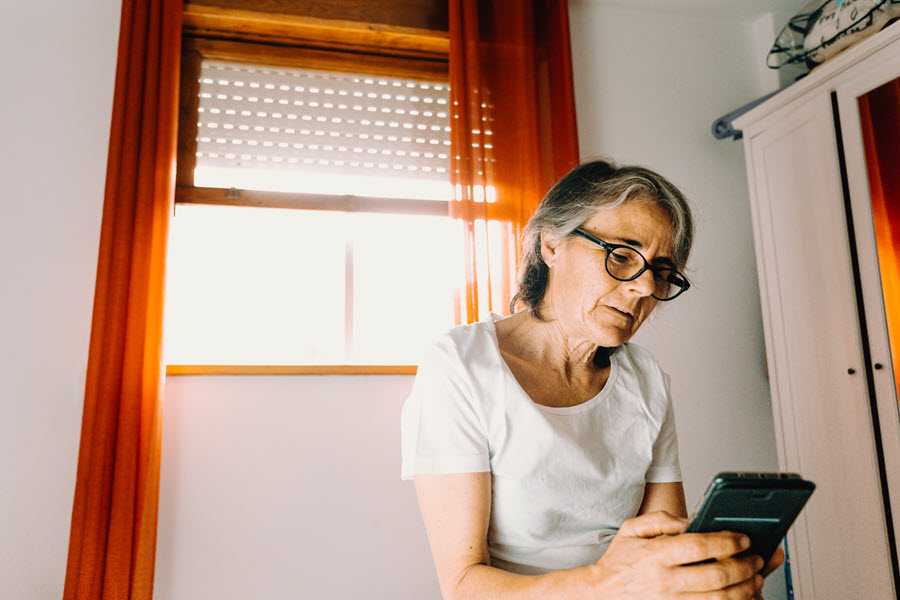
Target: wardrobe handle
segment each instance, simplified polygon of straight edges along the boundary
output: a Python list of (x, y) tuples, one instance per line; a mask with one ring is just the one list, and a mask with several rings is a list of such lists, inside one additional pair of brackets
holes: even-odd
[(856, 370), (852, 368), (848, 368), (847, 373), (851, 375), (855, 374), (856, 372)]
[(875, 363), (874, 365), (874, 369), (876, 370), (880, 370), (883, 369), (883, 364), (879, 363)]

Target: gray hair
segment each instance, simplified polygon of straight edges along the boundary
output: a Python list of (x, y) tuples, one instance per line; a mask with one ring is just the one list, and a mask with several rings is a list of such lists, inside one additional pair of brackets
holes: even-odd
[(671, 183), (659, 174), (640, 166), (620, 166), (609, 160), (600, 159), (580, 165), (561, 178), (544, 197), (524, 229), (522, 252), (518, 272), (518, 290), (510, 304), (510, 311), (514, 313), (518, 304), (524, 305), (540, 319), (540, 308), (549, 280), (549, 269), (542, 259), (541, 251), (542, 233), (547, 231), (561, 237), (568, 235), (581, 226), (598, 211), (616, 209), (631, 201), (649, 201), (661, 206), (670, 214), (673, 224), (673, 261), (680, 271), (686, 266), (693, 240), (694, 226), (690, 208), (683, 194)]

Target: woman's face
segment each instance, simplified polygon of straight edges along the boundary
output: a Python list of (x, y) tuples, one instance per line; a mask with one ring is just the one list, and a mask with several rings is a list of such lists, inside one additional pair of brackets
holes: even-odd
[[(562, 328), (567, 339), (583, 339), (604, 347), (617, 346), (630, 339), (658, 303), (651, 295), (654, 290), (653, 273), (649, 269), (632, 281), (618, 281), (609, 275), (605, 266), (607, 251), (584, 238), (574, 236), (557, 237), (545, 234), (542, 239), (542, 255), (551, 272), (545, 301), (552, 315)], [(650, 264), (672, 266), (673, 225), (669, 213), (653, 201), (634, 200), (616, 209), (599, 211), (584, 223), (581, 228), (608, 243), (627, 245), (637, 249)]]

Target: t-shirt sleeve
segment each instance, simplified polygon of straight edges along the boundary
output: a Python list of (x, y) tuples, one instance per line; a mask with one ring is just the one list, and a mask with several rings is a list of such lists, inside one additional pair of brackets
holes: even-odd
[(646, 482), (662, 483), (683, 481), (680, 465), (673, 405), (670, 390), (670, 380), (668, 375), (664, 374), (667, 408), (663, 423), (658, 436), (653, 446), (653, 458), (645, 477)]
[(426, 355), (418, 369), (412, 392), (404, 404), (401, 415), (401, 479), (410, 479), (416, 474), (428, 474), (490, 472), (489, 453), (482, 409), (474, 396), (469, 378), (452, 340), (448, 337), (440, 340)]

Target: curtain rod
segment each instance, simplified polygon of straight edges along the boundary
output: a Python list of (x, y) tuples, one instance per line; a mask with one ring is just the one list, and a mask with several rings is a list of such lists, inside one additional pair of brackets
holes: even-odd
[(713, 137), (717, 139), (723, 139), (732, 136), (734, 141), (738, 140), (742, 138), (742, 131), (734, 129), (733, 125), (733, 121), (745, 113), (772, 97), (791, 86), (795, 81), (785, 86), (748, 103), (720, 117), (714, 121), (711, 128)]

